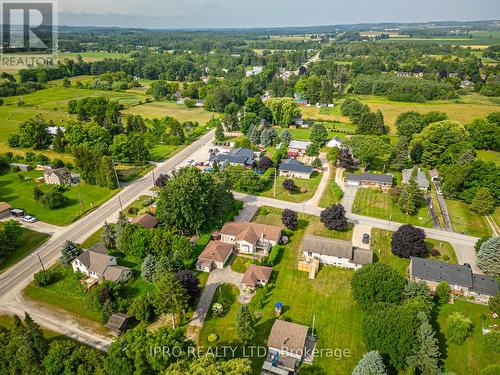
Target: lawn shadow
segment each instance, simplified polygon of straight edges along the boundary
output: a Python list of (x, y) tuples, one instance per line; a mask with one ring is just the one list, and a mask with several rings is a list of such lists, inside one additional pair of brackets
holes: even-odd
[(312, 365), (313, 366), (304, 365), (300, 367), (300, 374), (311, 375), (327, 375), (327, 372), (322, 368), (318, 366)]

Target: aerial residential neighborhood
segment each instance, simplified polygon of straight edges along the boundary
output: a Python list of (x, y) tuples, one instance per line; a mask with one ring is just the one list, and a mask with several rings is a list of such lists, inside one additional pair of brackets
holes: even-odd
[(47, 0), (41, 3), (0, 1), (3, 19), (0, 78), (0, 375), (130, 375), (283, 375), (500, 374), (500, 5), (491, 0), (466, 5), (448, 0), (414, 5), (407, 1), (302, 3), (177, 2), (77, 2)]

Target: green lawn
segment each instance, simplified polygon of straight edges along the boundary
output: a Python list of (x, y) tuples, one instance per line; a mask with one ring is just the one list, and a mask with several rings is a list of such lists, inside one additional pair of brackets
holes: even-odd
[[(279, 301), (284, 305), (284, 316), (296, 323), (312, 326), (313, 315), (316, 315), (316, 332), (318, 336), (317, 349), (326, 348), (347, 348), (351, 354), (348, 358), (337, 359), (316, 357), (312, 366), (304, 365), (301, 369), (301, 374), (345, 374), (350, 373), (365, 351), (361, 327), (363, 313), (351, 297), (350, 283), (353, 275), (353, 271), (329, 267), (322, 267), (315, 280), (309, 280), (306, 273), (297, 270), (297, 263), (301, 244), (310, 216), (306, 216), (299, 229), (290, 235), (290, 241), (286, 246), (279, 264), (274, 267), (273, 284), (265, 298), (265, 307), (258, 309), (258, 303), (264, 290), (260, 287), (248, 307), (252, 312), (261, 311), (262, 317), (257, 321), (256, 336), (253, 345), (266, 345), (268, 337), (274, 321), (274, 304)], [(209, 316), (200, 333), (200, 345), (208, 345), (207, 338), (209, 333), (216, 333), (219, 337), (218, 345), (235, 344), (236, 335), (235, 328), (235, 314), (239, 305), (235, 302), (227, 317), (215, 319)], [(260, 223), (277, 225), (282, 211), (265, 207), (253, 220)], [(258, 375), (264, 358), (253, 358), (254, 373)], [(262, 215), (263, 210), (268, 214)]]
[(343, 240), (352, 241), (353, 231), (354, 224), (348, 224), (348, 229), (344, 231), (339, 231), (331, 230), (325, 227), (325, 225), (321, 222), (319, 217), (315, 216), (308, 217), (308, 223), (307, 234)]
[[(356, 129), (354, 125), (346, 123), (335, 122), (324, 122), (325, 126), (328, 132), (328, 138), (330, 139), (336, 136), (343, 138), (345, 137), (345, 133), (354, 133)], [(288, 129), (292, 136), (292, 139), (299, 140), (309, 140), (312, 129), (312, 127), (307, 128)], [(280, 135), (280, 131), (278, 127), (278, 132)]]
[[(154, 198), (150, 197), (152, 196), (142, 195), (124, 209), (124, 212), (127, 217), (134, 217), (138, 216), (140, 211), (143, 210), (148, 210), (148, 206), (149, 206), (148, 202)], [(137, 210), (137, 213), (130, 213), (128, 212), (132, 209)]]
[[(7, 173), (0, 176), (0, 195), (4, 201), (8, 202), (12, 207), (25, 209), (26, 213), (34, 216), (41, 221), (57, 225), (65, 225), (70, 224), (89, 211), (101, 205), (115, 194), (118, 190), (113, 191), (105, 188), (80, 182), (77, 186), (72, 186), (63, 194), (68, 198), (68, 202), (65, 206), (54, 209), (49, 209), (45, 207), (40, 203), (34, 200), (33, 195), (33, 190), (35, 186), (39, 186), (44, 190), (51, 188), (47, 185), (41, 185), (36, 183), (34, 179), (43, 175), (42, 171), (31, 171), (29, 172)], [(21, 177), (28, 178), (22, 181)]]
[[(493, 353), (486, 348), (483, 341), (482, 328), (483, 322), (480, 315), (484, 315), (488, 317), (487, 324), (495, 323), (492, 319), (487, 306), (472, 303), (464, 301), (456, 301), (455, 304), (448, 304), (440, 306), (437, 323), (439, 331), (438, 338), (440, 339), (441, 351), (444, 355), (444, 367), (446, 372), (453, 372), (457, 374), (479, 374), (481, 370), (490, 365), (496, 363), (498, 364), (500, 359), (498, 353)], [(458, 345), (447, 341), (445, 333), (446, 325), (446, 319), (452, 312), (460, 312), (471, 319), (473, 323), (473, 331), (463, 344)]]
[[(22, 237), (21, 244), (14, 251), (6, 260), (6, 261), (0, 264), (0, 272), (5, 270), (25, 257), (30, 254), (48, 239), (50, 236), (49, 234), (37, 232), (27, 228), (23, 228), (22, 233)], [(0, 231), (3, 227), (5, 223), (0, 223)]]
[[(296, 192), (290, 193), (283, 188), (283, 183), (286, 178), (282, 176), (278, 176), (276, 180), (276, 197), (274, 194), (273, 186), (271, 183), (268, 190), (257, 194), (258, 195), (281, 200), (298, 203), (304, 202), (312, 198), (321, 180), (322, 175), (318, 172), (314, 172), (310, 179), (304, 179), (294, 178), (295, 185), (298, 187)], [(301, 189), (305, 189), (305, 192), (301, 192)]]
[(59, 264), (53, 267), (57, 274), (57, 281), (46, 287), (38, 287), (31, 283), (23, 290), (24, 295), (30, 299), (52, 305), (65, 310), (89, 320), (96, 322), (101, 323), (101, 313), (87, 303), (86, 297), (86, 293), (70, 267), (64, 267)]
[(201, 125), (203, 125), (212, 118), (215, 114), (206, 110), (203, 108), (188, 108), (183, 105), (179, 105), (174, 102), (161, 101), (163, 102), (155, 102), (134, 106), (122, 112), (125, 114), (138, 114), (146, 118), (152, 119), (153, 118), (163, 118), (167, 116), (173, 117), (181, 122), (190, 121), (198, 122)]
[(236, 272), (241, 273), (245, 273), (249, 265), (254, 263), (254, 259), (250, 258), (251, 257), (236, 256), (232, 262), (231, 265), (231, 269)]
[(80, 55), (85, 62), (91, 62), (100, 61), (106, 59), (116, 59), (129, 58), (128, 54), (123, 53), (105, 52), (82, 52), (78, 53), (59, 53), (58, 58), (60, 61), (64, 61), (66, 59), (76, 60)]
[(451, 200), (447, 199), (446, 202), (452, 224), (456, 232), (461, 233), (465, 233), (472, 236), (481, 237), (492, 236), (492, 231), (485, 217), (472, 212), (469, 207), (465, 202), (457, 200)]
[(393, 202), (391, 194), (372, 189), (360, 188), (357, 192), (353, 206), (353, 213), (387, 220), (392, 220), (393, 222), (406, 223), (424, 227), (432, 228), (432, 220), (428, 214), (427, 209), (425, 205), (419, 209), (416, 215), (408, 215), (402, 212), (396, 202)]
[[(393, 232), (380, 229), (372, 229), (371, 234), (371, 249), (374, 254), (374, 262), (378, 261), (386, 264), (397, 270), (402, 274), (405, 275), (410, 262), (408, 258), (401, 258), (394, 255), (391, 250), (391, 244)], [(429, 254), (429, 258), (437, 260), (446, 261), (449, 263), (456, 264), (458, 263), (454, 249), (449, 243), (431, 239), (426, 239), (426, 245), (429, 250), (434, 248), (439, 250), (440, 254), (435, 257)]]
[(145, 175), (152, 170), (155, 166), (151, 164), (141, 165), (121, 164), (116, 165), (116, 169), (118, 177), (121, 182), (130, 182), (135, 180)]
[(101, 242), (101, 237), (104, 230), (104, 227), (102, 227), (99, 229), (87, 238), (85, 241), (81, 243), (81, 245), (84, 249), (88, 249), (96, 244), (96, 243)]
[(319, 206), (323, 208), (327, 208), (337, 203), (341, 200), (343, 196), (343, 192), (341, 188), (337, 184), (335, 181), (335, 174), (336, 170), (331, 164), (330, 166), (331, 170), (327, 188), (324, 191), (319, 203)]
[(489, 162), (494, 162), (497, 166), (500, 165), (500, 152), (482, 150), (478, 150), (477, 153), (478, 158), (484, 161)]

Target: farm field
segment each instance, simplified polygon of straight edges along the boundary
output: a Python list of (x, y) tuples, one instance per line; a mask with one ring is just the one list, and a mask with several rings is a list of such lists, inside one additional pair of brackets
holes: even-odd
[[(22, 230), (22, 237), (20, 246), (16, 248), (14, 252), (7, 258), (5, 262), (0, 263), (0, 273), (19, 261), (31, 253), (36, 249), (50, 237), (50, 235), (43, 233), (37, 232), (27, 228), (23, 227)], [(4, 223), (0, 221), (0, 230), (3, 229)]]
[[(18, 127), (20, 123), (40, 113), (47, 120), (52, 120), (56, 125), (61, 122), (77, 118), (67, 113), (67, 104), (69, 100), (91, 97), (101, 96), (115, 100), (122, 104), (127, 105), (135, 104), (144, 98), (142, 95), (120, 92), (80, 89), (73, 87), (68, 88), (60, 87), (51, 87), (25, 95), (8, 97), (3, 98), (5, 104), (0, 107), (0, 146), (7, 147), (7, 141), (9, 134), (18, 132)], [(21, 96), (25, 103), (22, 107), (18, 107), (17, 102)], [(49, 150), (45, 153), (49, 156)]]
[(101, 61), (105, 59), (121, 59), (130, 57), (125, 53), (103, 52), (81, 52), (77, 53), (59, 53), (58, 57), (60, 61), (65, 61), (63, 60), (68, 59), (76, 60), (80, 55), (84, 61), (88, 62), (92, 62)]
[[(77, 185), (71, 187), (63, 194), (69, 199), (65, 206), (49, 210), (40, 203), (34, 200), (33, 195), (33, 190), (35, 186), (40, 186), (42, 190), (46, 190), (50, 187), (37, 184), (34, 179), (43, 175), (40, 171), (25, 172), (11, 173), (0, 175), (0, 195), (4, 201), (8, 202), (12, 207), (25, 209), (26, 213), (35, 216), (37, 219), (50, 224), (59, 225), (66, 225), (71, 223), (87, 212), (99, 206), (115, 194), (117, 190), (113, 191), (102, 187), (91, 185), (81, 182)], [(21, 180), (20, 176), (27, 179)]]
[[(302, 365), (300, 374), (349, 374), (365, 351), (361, 328), (363, 312), (352, 299), (350, 283), (353, 275), (353, 271), (329, 267), (322, 267), (315, 280), (309, 280), (307, 273), (296, 270), (301, 243), (310, 218), (306, 216), (299, 229), (290, 236), (291, 241), (285, 246), (280, 262), (274, 268), (272, 286), (264, 300), (266, 305), (261, 309), (257, 307), (263, 291), (261, 287), (249, 305), (250, 312), (261, 311), (262, 317), (257, 321), (256, 337), (252, 345), (265, 345), (274, 320), (274, 304), (279, 301), (284, 304), (284, 316), (293, 322), (311, 327), (313, 315), (317, 315), (315, 331), (318, 336), (317, 349), (326, 348), (347, 348), (351, 356), (338, 359), (316, 356), (312, 366)], [(225, 345), (236, 344), (235, 314), (240, 305), (233, 301), (230, 312), (222, 318), (214, 318), (209, 316), (201, 331), (199, 345), (210, 346), (207, 339), (210, 333), (216, 333), (220, 339), (214, 344)], [(280, 220), (281, 210), (266, 208), (268, 215), (258, 214), (253, 221), (263, 223), (275, 223)], [(254, 373), (259, 374), (264, 358), (253, 358)], [(223, 292), (232, 295), (232, 302), (238, 293), (232, 287), (224, 285)]]
[(447, 199), (446, 202), (452, 224), (456, 232), (460, 233), (464, 232), (469, 235), (479, 237), (492, 236), (492, 231), (485, 217), (471, 212), (467, 204), (458, 200)]
[(123, 114), (137, 114), (149, 119), (154, 118), (162, 118), (168, 116), (176, 118), (179, 122), (192, 121), (198, 122), (203, 125), (212, 118), (215, 114), (208, 111), (202, 108), (188, 108), (183, 105), (179, 105), (173, 102), (155, 102), (134, 106), (123, 111)]
[[(424, 103), (402, 102), (391, 101), (384, 97), (359, 95), (355, 96), (363, 103), (369, 106), (373, 111), (380, 110), (383, 112), (386, 125), (389, 127), (391, 134), (396, 134), (395, 122), (398, 115), (403, 112), (408, 111), (415, 111), (421, 113), (426, 113), (432, 111), (441, 111), (446, 113), (450, 119), (464, 124), (476, 118), (486, 117), (489, 113), (498, 111), (499, 102), (498, 98), (489, 98), (474, 94), (463, 96), (458, 99), (442, 101), (429, 101)], [(331, 108), (301, 107), (302, 113), (305, 119), (313, 119), (327, 121), (339, 121), (345, 123), (349, 123), (349, 119), (341, 114), (339, 102), (335, 108)]]
[(393, 201), (390, 194), (367, 188), (360, 188), (357, 192), (353, 206), (353, 213), (378, 218), (403, 223), (411, 224), (424, 227), (432, 228), (432, 220), (428, 214), (427, 209), (425, 205), (418, 210), (417, 214), (413, 215), (408, 215), (402, 212), (398, 205)]

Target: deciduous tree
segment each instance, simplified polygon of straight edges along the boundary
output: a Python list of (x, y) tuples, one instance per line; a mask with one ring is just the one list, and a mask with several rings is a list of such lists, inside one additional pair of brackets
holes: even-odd
[(342, 231), (346, 230), (348, 226), (347, 219), (345, 215), (345, 209), (341, 204), (337, 204), (330, 207), (321, 212), (320, 217), (321, 222), (325, 225), (325, 227), (331, 230)]
[(425, 243), (426, 236), (424, 231), (409, 224), (402, 225), (393, 235), (391, 243), (391, 249), (394, 255), (405, 258), (423, 256), (427, 253), (427, 249)]

